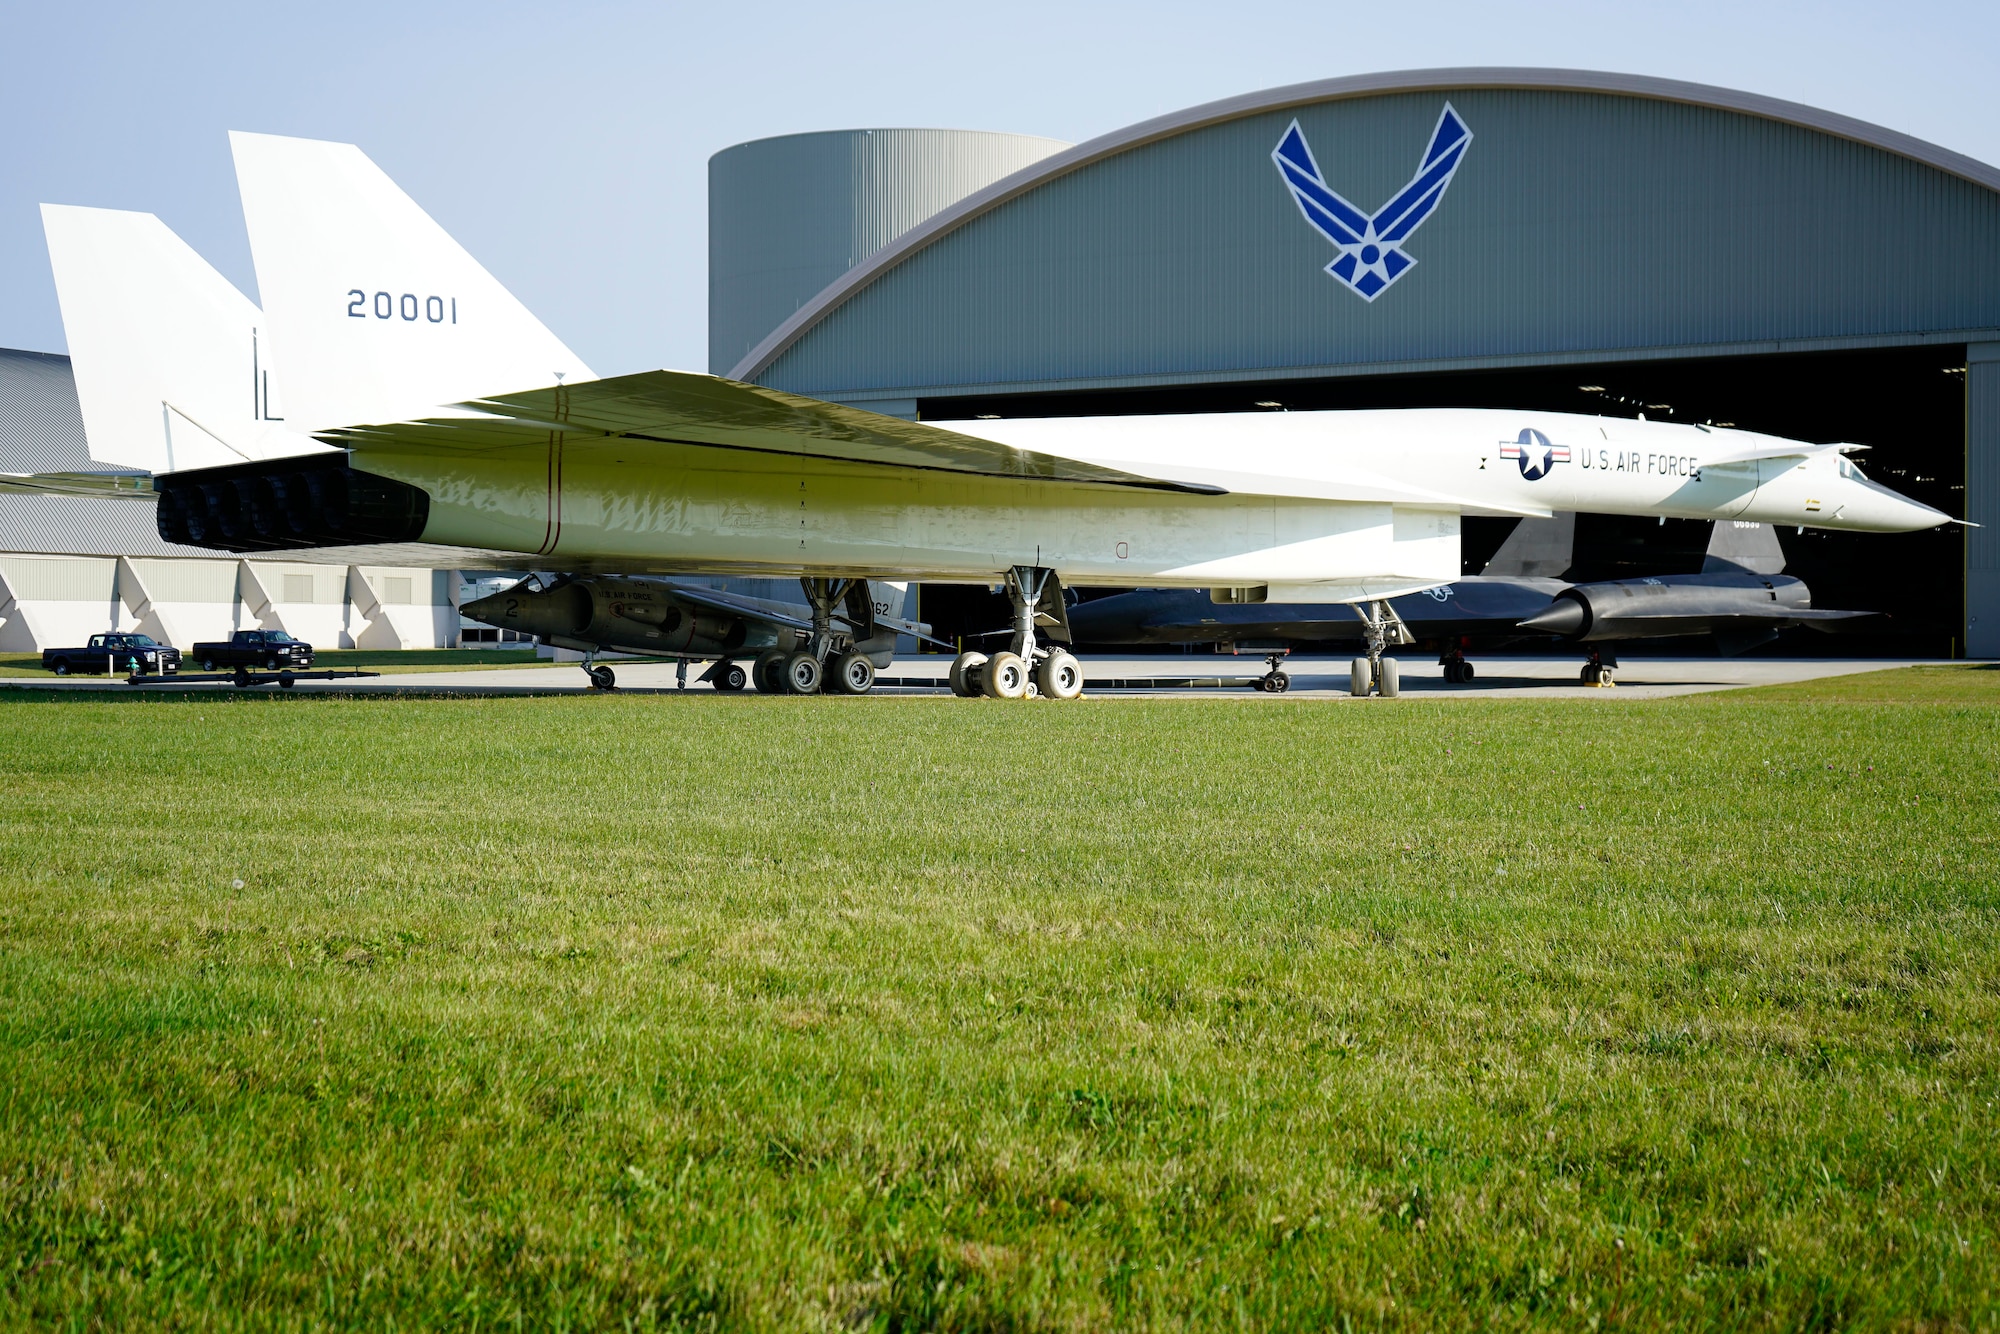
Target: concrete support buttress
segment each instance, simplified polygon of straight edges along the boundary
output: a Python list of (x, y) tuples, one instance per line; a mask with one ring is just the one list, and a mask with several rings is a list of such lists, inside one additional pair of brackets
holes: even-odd
[[(132, 620), (132, 630), (149, 635), (159, 642), (184, 647), (191, 646), (192, 641), (179, 636), (161, 608), (153, 600), (139, 572), (129, 557), (119, 556), (117, 560), (115, 578), (115, 597)], [(114, 622), (113, 631), (121, 628)]]
[[(399, 650), (407, 647), (400, 632), (393, 623), (385, 606), (359, 566), (347, 566), (346, 597), (350, 611), (348, 634), (353, 648), (380, 650)], [(352, 616), (360, 616), (366, 623), (355, 629)]]
[[(237, 592), (238, 602), (242, 614), (254, 619), (256, 628), (270, 630), (286, 629), (278, 613), (276, 601), (271, 596), (256, 568), (248, 560), (239, 560), (237, 568), (238, 582)], [(239, 621), (237, 628), (246, 628)]]
[(4, 571), (0, 571), (0, 651), (15, 652), (36, 652), (48, 646), (33, 619), (27, 601), (19, 597), (8, 581)]

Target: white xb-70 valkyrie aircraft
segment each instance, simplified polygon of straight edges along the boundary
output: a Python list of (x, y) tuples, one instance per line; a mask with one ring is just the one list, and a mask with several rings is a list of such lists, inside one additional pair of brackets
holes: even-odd
[[(160, 473), (159, 526), (171, 540), (235, 551), (395, 542), (480, 550), (507, 566), (565, 573), (558, 589), (509, 593), (517, 607), (554, 606), (580, 644), (631, 610), (631, 577), (662, 574), (799, 575), (812, 610), (809, 625), (760, 656), (759, 687), (816, 691), (829, 659), (844, 668), (861, 632), (850, 594), (879, 579), (1004, 584), (1014, 607), (1014, 641), (991, 658), (962, 654), (951, 675), (959, 693), (1076, 695), (1082, 672), (1065, 649), (1062, 584), (1208, 588), (1218, 601), (1352, 602), (1371, 626), (1370, 659), (1397, 636), (1386, 599), (1459, 578), (1461, 515), (1546, 516), (1559, 509), (1891, 532), (1931, 528), (1949, 517), (1864, 478), (1841, 444), (1810, 444), (1736, 430), (1530, 411), (1445, 409), (985, 420), (942, 428), (706, 375), (659, 370), (601, 380), (353, 145), (238, 133), (231, 137), (263, 306), (260, 340), (301, 455), (272, 459), (262, 441), (238, 463)], [(199, 426), (217, 440), (249, 427), (240, 403)]]

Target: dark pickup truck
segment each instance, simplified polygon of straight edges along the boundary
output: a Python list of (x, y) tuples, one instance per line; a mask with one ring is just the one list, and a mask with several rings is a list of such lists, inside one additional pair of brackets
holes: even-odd
[(314, 659), (312, 644), (294, 639), (286, 632), (275, 630), (240, 630), (233, 633), (229, 641), (194, 644), (192, 656), (205, 672), (227, 667), (262, 668), (269, 670), (308, 668)]
[(131, 675), (172, 674), (179, 672), (181, 657), (179, 649), (156, 642), (149, 635), (133, 633), (110, 633), (91, 636), (86, 647), (44, 649), (42, 656), (42, 667), (60, 676), (76, 673), (101, 674), (109, 672), (124, 672)]

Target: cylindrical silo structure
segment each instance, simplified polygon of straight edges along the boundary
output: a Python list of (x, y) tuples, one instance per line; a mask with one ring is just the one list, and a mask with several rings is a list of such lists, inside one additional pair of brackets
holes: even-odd
[(900, 235), (966, 196), (1070, 145), (1058, 140), (1006, 133), (928, 129), (865, 129), (787, 135), (740, 144), (713, 155), (709, 165), (709, 367), (724, 374), (758, 343), (828, 284)]

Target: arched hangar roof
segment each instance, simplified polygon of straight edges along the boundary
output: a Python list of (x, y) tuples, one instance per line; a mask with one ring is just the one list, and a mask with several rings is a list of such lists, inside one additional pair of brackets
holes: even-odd
[[(1588, 71), (1473, 68), (1375, 74), (1275, 88), (1162, 116), (1057, 153), (948, 207), (840, 277), (766, 337), (729, 373), (797, 391), (852, 399), (1111, 387), (2000, 338), (2000, 170), (1919, 139), (1831, 112), (1748, 93), (1662, 79)], [(1449, 103), (1473, 136), (1433, 215), (1408, 240), (1409, 274), (1371, 300), (1326, 270), (1344, 251), (1308, 223), (1273, 160), (1280, 137), (1296, 119), (1328, 186), (1367, 210), (1398, 194)]]

